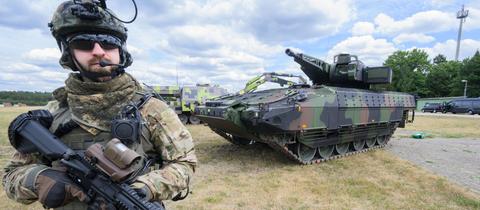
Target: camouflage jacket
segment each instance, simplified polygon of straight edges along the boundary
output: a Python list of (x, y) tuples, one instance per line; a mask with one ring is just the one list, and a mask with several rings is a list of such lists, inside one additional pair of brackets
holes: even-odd
[[(146, 184), (152, 190), (154, 198), (152, 199), (158, 201), (171, 199), (180, 193), (185, 194), (188, 190), (191, 178), (194, 172), (196, 166), (197, 160), (194, 150), (193, 140), (191, 135), (184, 125), (180, 122), (176, 114), (163, 102), (155, 98), (151, 98), (140, 110), (146, 128), (146, 135), (143, 130), (141, 136), (148, 139), (139, 144), (144, 155), (160, 155), (162, 162), (162, 167), (153, 170), (137, 178), (137, 180)], [(37, 174), (41, 171), (47, 168), (42, 162), (40, 157), (33, 155), (25, 155), (17, 152), (13, 156), (11, 161), (4, 169), (4, 174), (2, 183), (8, 197), (20, 203), (29, 204), (34, 202), (38, 199), (34, 189), (25, 185), (28, 174)], [(59, 113), (70, 115), (68, 105), (62, 105), (62, 102), (55, 101), (46, 106), (55, 116)], [(59, 123), (56, 117), (52, 125)], [(87, 132), (80, 127), (79, 130)]]

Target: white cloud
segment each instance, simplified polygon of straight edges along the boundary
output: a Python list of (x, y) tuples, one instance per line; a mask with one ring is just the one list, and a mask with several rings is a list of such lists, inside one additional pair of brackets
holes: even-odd
[(362, 61), (368, 66), (381, 65), (386, 58), (392, 53), (397, 50), (396, 49), (393, 44), (384, 39), (376, 39), (371, 36), (358, 36), (354, 37), (350, 37), (345, 40), (340, 42), (333, 47), (328, 53), (328, 62), (333, 62), (333, 56), (340, 53), (347, 53), (357, 55), (361, 61)]
[(254, 32), (261, 40), (276, 41), (290, 41), (310, 39), (315, 39), (332, 35), (337, 33), (341, 26), (356, 17), (356, 12), (353, 7), (353, 3), (349, 0), (305, 0), (300, 3), (297, 1), (278, 1), (271, 0), (267, 1), (254, 1), (257, 3), (256, 8), (251, 15), (248, 23)]
[[(463, 26), (463, 30), (468, 31), (475, 30), (480, 28), (480, 9), (476, 8), (467, 8), (469, 7), (465, 8), (469, 10), (469, 13), (467, 18)], [(457, 24), (458, 26), (458, 21)], [(480, 7), (480, 4), (479, 5)]]
[(134, 46), (135, 45), (128, 44), (127, 47), (128, 52), (135, 58), (139, 58), (145, 55), (145, 50), (139, 48)]
[(41, 78), (45, 80), (47, 80), (59, 82), (63, 82), (67, 75), (65, 71), (61, 69), (57, 69), (59, 70), (47, 71), (42, 71), (37, 75), (41, 76), (38, 78)]
[(369, 22), (358, 22), (357, 21), (351, 30), (352, 35), (355, 36), (370, 35), (374, 33), (375, 28), (374, 24), (373, 24)]
[(257, 1), (249, 0), (245, 1), (237, 0), (229, 1), (214, 0), (205, 2), (195, 1), (182, 1), (175, 3), (172, 1), (163, 1), (153, 3), (157, 11), (147, 19), (154, 25), (162, 24), (160, 25), (169, 27), (177, 25), (208, 25), (212, 24), (235, 28), (244, 32), (253, 34), (257, 39), (265, 42), (274, 43), (289, 41), (298, 41), (308, 39), (314, 39), (331, 35), (337, 33), (339, 29), (342, 25), (355, 18), (356, 14), (351, 0), (308, 0), (300, 2), (292, 0), (278, 1), (271, 0)]
[(42, 62), (49, 61), (59, 61), (57, 60), (61, 57), (61, 53), (59, 49), (57, 48), (44, 48), (42, 49), (33, 49), (24, 54), (23, 57), (24, 58), (30, 61), (38, 61)]
[(456, 19), (451, 17), (453, 14), (445, 12), (434, 10), (426, 11), (419, 12), (413, 15), (402, 20), (397, 21), (391, 17), (383, 13), (380, 14), (375, 17), (374, 21), (376, 25), (376, 32), (383, 34), (394, 36), (398, 34), (405, 33), (430, 33), (446, 31), (451, 30), (456, 28), (458, 23)]
[(14, 63), (7, 65), (2, 68), (2, 74), (0, 74), (0, 81), (2, 90), (18, 90), (41, 91), (52, 91), (56, 88), (62, 85), (68, 74), (60, 68), (50, 69), (26, 63)]
[(29, 73), (42, 70), (42, 68), (38, 66), (26, 63), (12, 63), (14, 64), (7, 65), (7, 67), (1, 72), (6, 73)]
[(220, 49), (233, 51), (240, 51), (256, 55), (270, 56), (276, 53), (281, 49), (279, 45), (268, 45), (259, 41), (253, 36), (251, 34), (238, 32), (231, 28), (217, 25), (207, 25), (203, 26), (193, 25), (189, 25), (185, 26), (176, 27), (169, 31), (168, 42), (171, 48), (175, 48), (179, 51), (183, 49), (188, 49), (196, 52), (193, 54), (199, 54), (209, 56), (215, 56), (216, 54), (212, 52)]
[(4, 56), (8, 56), (14, 54), (17, 58), (19, 54), (20, 55), (33, 49), (52, 48), (57, 48), (56, 42), (50, 34), (45, 31), (48, 31), (46, 26), (45, 30), (35, 29), (17, 29), (6, 27), (0, 26), (0, 34), (3, 34), (0, 38), (0, 49), (2, 49), (0, 52), (0, 58)]
[(395, 44), (399, 44), (407, 42), (408, 42), (427, 43), (432, 42), (436, 39), (434, 37), (423, 34), (418, 33), (406, 34), (402, 33), (394, 38), (393, 41)]
[(52, 12), (56, 7), (59, 3), (59, 2), (48, 0), (37, 0), (33, 1), (27, 0), (17, 0), (15, 1), (2, 1), (2, 7), (0, 10), (0, 14), (2, 14), (2, 18), (0, 18), (0, 26), (6, 26), (12, 28), (20, 29), (43, 28), (48, 28), (44, 21), (45, 20), (50, 20)]
[[(176, 85), (177, 75), (178, 73), (178, 81), (179, 85), (194, 85), (200, 83), (219, 84), (230, 91), (236, 91), (243, 87), (247, 81), (257, 75), (256, 73), (249, 73), (246, 71), (241, 71), (237, 69), (227, 69), (219, 70), (212, 68), (202, 67), (202, 63), (196, 67), (196, 65), (192, 65), (193, 67), (186, 68), (182, 66), (177, 66), (173, 63), (166, 64), (162, 63), (155, 63), (137, 62), (136, 67), (126, 70), (131, 73), (141, 82), (143, 82), (149, 85)], [(185, 62), (200, 62), (197, 60), (193, 59)], [(137, 71), (137, 69), (148, 69), (148, 71)]]
[(438, 8), (452, 5), (455, 3), (455, 0), (427, 0), (427, 3), (434, 7)]
[[(438, 43), (436, 43), (433, 47), (427, 48), (418, 48), (424, 50), (428, 53), (430, 58), (432, 59), (439, 54), (446, 56), (448, 60), (454, 60), (455, 58), (456, 46), (456, 41), (451, 39), (444, 42)], [(459, 60), (463, 60), (463, 59), (468, 57), (472, 57), (477, 50), (480, 50), (480, 40), (464, 39), (461, 42), (460, 50), (459, 55)], [(412, 47), (412, 49), (414, 48), (416, 47)]]
[[(263, 72), (265, 67), (266, 59), (283, 53), (284, 46), (276, 45), (267, 45), (257, 40), (253, 35), (246, 33), (241, 33), (225, 26), (213, 25), (200, 26), (196, 25), (187, 25), (185, 26), (173, 27), (168, 33), (162, 51), (167, 52), (175, 63), (175, 68), (180, 71), (185, 71), (189, 72), (189, 76), (195, 76), (191, 73), (200, 73), (197, 78), (203, 76), (210, 78), (223, 78), (224, 75), (233, 75), (242, 72), (251, 76)], [(242, 76), (231, 77), (235, 79), (243, 79)]]

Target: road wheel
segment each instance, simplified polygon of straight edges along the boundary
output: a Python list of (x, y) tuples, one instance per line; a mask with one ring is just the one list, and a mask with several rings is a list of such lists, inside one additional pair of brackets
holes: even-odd
[(472, 110), (470, 110), (469, 109), (468, 114), (473, 115), (474, 114)]
[(424, 109), (421, 110), (424, 114), (425, 110)]
[(348, 152), (349, 146), (350, 143), (343, 143), (335, 145), (335, 150), (337, 154), (342, 155), (346, 154)]
[(188, 120), (188, 116), (184, 115), (185, 114), (182, 114), (178, 115), (178, 116), (180, 120), (184, 125), (187, 124)]
[(192, 114), (189, 118), (190, 123), (194, 125), (200, 124), (200, 122), (201, 122), (199, 118), (193, 115)]
[(329, 145), (327, 146), (323, 146), (318, 148), (318, 152), (321, 157), (321, 158), (326, 159), (330, 157), (333, 153), (334, 149), (334, 146), (333, 145)]
[(374, 145), (375, 147), (376, 139), (377, 138), (370, 138), (366, 140), (366, 146), (369, 148), (373, 147)]
[(308, 162), (312, 160), (314, 157), (317, 149), (316, 148), (312, 148), (305, 145), (301, 143), (297, 143), (297, 148), (296, 153), (297, 151), (297, 156), (304, 162)]
[(364, 138), (363, 140), (359, 140), (352, 142), (352, 147), (355, 151), (359, 151), (363, 149), (366, 141)]
[(433, 109), (433, 113), (436, 113), (438, 111), (434, 110)]
[(387, 136), (378, 136), (377, 139), (377, 144), (381, 146), (386, 144), (388, 140)]

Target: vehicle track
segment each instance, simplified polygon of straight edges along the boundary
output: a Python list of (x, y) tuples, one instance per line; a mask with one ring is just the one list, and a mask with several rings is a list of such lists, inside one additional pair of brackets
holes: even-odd
[[(329, 157), (323, 158), (317, 155), (310, 161), (306, 161), (299, 157), (292, 149), (288, 147), (288, 144), (279, 144), (277, 140), (273, 137), (262, 139), (262, 143), (268, 144), (271, 148), (277, 151), (282, 153), (290, 159), (301, 164), (307, 165), (310, 164), (316, 164), (332, 160), (349, 156), (370, 151), (373, 150), (385, 147), (390, 139), (392, 135), (396, 128), (392, 128), (389, 135), (380, 136), (380, 138), (385, 138), (386, 140), (382, 143), (376, 142), (374, 146), (368, 147), (364, 144), (363, 149), (356, 151), (351, 148), (352, 142), (349, 143), (349, 148), (347, 153), (343, 154), (336, 154), (334, 150), (333, 154)], [(238, 140), (234, 139), (232, 135), (223, 132), (212, 128), (213, 131), (221, 136), (231, 143), (233, 144), (247, 146), (255, 144), (255, 141), (248, 140), (239, 142)]]

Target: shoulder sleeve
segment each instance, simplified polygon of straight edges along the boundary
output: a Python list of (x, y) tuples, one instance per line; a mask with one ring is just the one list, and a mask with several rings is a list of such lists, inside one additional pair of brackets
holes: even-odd
[(138, 180), (147, 184), (153, 193), (156, 200), (168, 200), (185, 191), (189, 188), (190, 180), (194, 172), (197, 163), (192, 136), (185, 126), (180, 121), (174, 111), (168, 107), (165, 103), (157, 99), (152, 99), (141, 109), (142, 115), (146, 120), (147, 126), (151, 132), (151, 139), (156, 151), (161, 157), (164, 165), (161, 169), (152, 171), (145, 175), (141, 176)]

